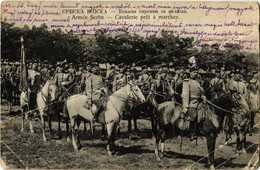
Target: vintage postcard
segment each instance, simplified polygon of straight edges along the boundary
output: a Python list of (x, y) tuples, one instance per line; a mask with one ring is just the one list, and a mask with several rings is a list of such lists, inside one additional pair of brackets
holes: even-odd
[(259, 5), (256, 1), (238, 2), (224, 1), (218, 2), (193, 1), (189, 2), (173, 1), (6, 1), (1, 2), (1, 141), (1, 168), (6, 169), (207, 169), (259, 169), (259, 125), (260, 121), (259, 102)]

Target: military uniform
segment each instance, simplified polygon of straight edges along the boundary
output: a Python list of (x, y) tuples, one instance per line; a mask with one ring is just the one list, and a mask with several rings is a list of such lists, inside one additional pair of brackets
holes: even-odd
[(210, 80), (210, 89), (212, 94), (212, 98), (210, 99), (213, 99), (219, 97), (225, 90), (225, 84), (223, 80), (224, 79), (219, 78), (216, 74), (215, 77)]
[(257, 74), (254, 74), (253, 78), (249, 81), (249, 90), (256, 94), (257, 93), (259, 93), (259, 81), (257, 77)]
[(46, 81), (49, 80), (51, 77), (51, 73), (49, 69), (47, 68), (47, 64), (44, 64), (43, 68), (41, 70), (42, 79), (44, 82), (48, 82)]
[(123, 70), (125, 69), (121, 68), (120, 70), (115, 70), (117, 71), (114, 76), (112, 91), (114, 92), (121, 88), (125, 82), (126, 78), (127, 77), (123, 74)]
[(85, 107), (88, 109), (90, 109), (91, 105), (91, 103), (94, 103), (96, 105), (97, 109), (95, 113), (94, 114), (94, 120), (97, 120), (98, 117), (100, 112), (101, 112), (103, 107), (102, 103), (102, 99), (103, 95), (102, 88), (104, 84), (103, 85), (103, 80), (101, 76), (100, 75), (99, 69), (96, 67), (94, 67), (92, 71), (94, 73), (90, 75), (89, 78), (86, 79), (86, 90), (87, 100), (84, 106)]
[(199, 83), (194, 79), (195, 77), (196, 76), (191, 76), (192, 78), (187, 77), (189, 78), (184, 79), (183, 84), (182, 95), (181, 93), (182, 98), (183, 108), (182, 112), (185, 114), (188, 114), (190, 118), (190, 125), (191, 139), (194, 134), (195, 127), (197, 116), (197, 112), (198, 112), (197, 108), (200, 101), (199, 101), (202, 97), (203, 90)]
[(76, 73), (76, 69), (74, 68), (73, 67), (72, 63), (71, 63), (68, 69), (68, 71), (73, 77), (74, 80)]
[(246, 85), (242, 79), (243, 78), (238, 75), (237, 76), (237, 79), (233, 78), (231, 78), (228, 84), (228, 89), (229, 89), (231, 93), (240, 92), (238, 93), (242, 94), (243, 97), (246, 98), (247, 92), (247, 90)]
[(35, 62), (32, 66), (32, 69), (28, 70), (29, 90), (30, 88), (28, 100), (29, 102), (29, 109), (31, 110), (35, 109), (36, 105), (36, 101), (37, 93), (40, 88), (41, 80), (41, 75), (39, 71), (38, 73), (37, 69), (36, 71), (37, 65)]
[(41, 73), (36, 70), (37, 66), (36, 64), (33, 64), (32, 69), (28, 70), (28, 74), (29, 84), (32, 88), (33, 85), (34, 87), (35, 81), (37, 78), (41, 78)]
[(62, 85), (62, 86), (70, 84), (73, 80), (73, 78), (71, 74), (67, 72), (64, 72), (62, 68), (59, 68), (57, 71), (57, 72), (54, 77), (54, 82), (60, 86)]

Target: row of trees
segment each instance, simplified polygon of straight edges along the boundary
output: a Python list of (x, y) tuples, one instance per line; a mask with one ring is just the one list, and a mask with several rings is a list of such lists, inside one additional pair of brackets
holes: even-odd
[(20, 53), (20, 38), (22, 34), (25, 40), (26, 54), (27, 58), (31, 59), (57, 61), (61, 61), (66, 60), (70, 62), (82, 63), (93, 62), (108, 62), (117, 64), (121, 63), (130, 64), (135, 63), (139, 65), (152, 65), (162, 63), (167, 63), (171, 62), (176, 66), (187, 65), (187, 59), (192, 55), (196, 56), (198, 64), (202, 67), (215, 67), (218, 65), (224, 65), (235, 68), (246, 68), (251, 70), (257, 64), (252, 58), (256, 58), (256, 54), (247, 53), (240, 50), (241, 46), (237, 44), (225, 44), (225, 50), (220, 50), (218, 44), (206, 45), (199, 51), (195, 46), (195, 41), (193, 37), (181, 37), (162, 31), (161, 36), (153, 36), (145, 37), (135, 34), (131, 34), (125, 29), (118, 30), (118, 32), (113, 34), (107, 32), (106, 29), (101, 29), (97, 31), (93, 37), (88, 39), (87, 36), (83, 30), (81, 35), (75, 35), (71, 32), (64, 33), (59, 29), (50, 31), (47, 26), (48, 25), (43, 24), (39, 27), (34, 26), (30, 29), (27, 25), (22, 28), (15, 27), (13, 23), (12, 24), (2, 21), (1, 36), (2, 34), (1, 52), (2, 58), (6, 58), (18, 60)]

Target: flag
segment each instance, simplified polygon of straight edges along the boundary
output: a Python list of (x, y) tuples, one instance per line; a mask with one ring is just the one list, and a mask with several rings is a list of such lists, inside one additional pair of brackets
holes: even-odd
[(27, 71), (26, 64), (25, 52), (23, 43), (24, 41), (23, 37), (21, 37), (21, 56), (20, 71), (20, 90), (23, 91), (27, 91), (28, 89), (28, 83), (27, 79), (28, 75)]

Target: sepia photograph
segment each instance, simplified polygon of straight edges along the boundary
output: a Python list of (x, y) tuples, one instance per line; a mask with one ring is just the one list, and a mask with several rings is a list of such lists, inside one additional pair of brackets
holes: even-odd
[(1, 69), (0, 154), (0, 169), (185, 169), (257, 170), (260, 165), (260, 130), (259, 83), (260, 79), (259, 46), (259, 5), (257, 1), (79, 1), (40, 1), (18, 1), (4, 0), (1, 4)]

